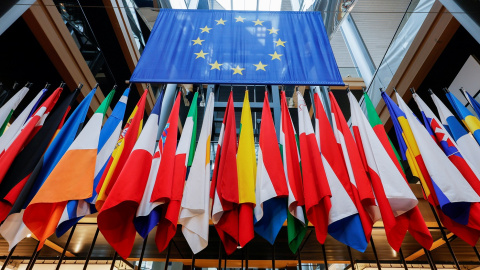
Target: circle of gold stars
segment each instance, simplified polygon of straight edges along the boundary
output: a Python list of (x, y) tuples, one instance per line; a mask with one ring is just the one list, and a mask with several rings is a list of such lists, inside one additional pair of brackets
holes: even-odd
[[(288, 41), (282, 40), (279, 36), (278, 39), (273, 41), (275, 50), (272, 54), (267, 54), (271, 57), (270, 61), (276, 60), (281, 61), (282, 54), (281, 54), (276, 51), (282, 47), (286, 48), (285, 47), (285, 43)], [(244, 75), (243, 72), (247, 68), (237, 65), (229, 69), (233, 71), (233, 75)], [(225, 64), (219, 63), (216, 59), (214, 63), (206, 63), (210, 66), (210, 70), (220, 70), (221, 66)], [(262, 63), (262, 61), (259, 61), (258, 64), (252, 64), (256, 67), (255, 71), (266, 71), (267, 64)], [(209, 54), (204, 52), (202, 48), (199, 52), (193, 53), (196, 55), (195, 59), (201, 58), (206, 59), (205, 56)], [(194, 40), (190, 40), (193, 42), (192, 47), (197, 45), (202, 46), (204, 41), (199, 37)], [(204, 28), (198, 28), (201, 30), (200, 34), (205, 33), (204, 35), (209, 34), (213, 27), (209, 28), (206, 24)], [(272, 26), (270, 29), (266, 29), (269, 33), (269, 35), (278, 35), (279, 30)], [(263, 23), (266, 22), (258, 18), (254, 21), (250, 22), (255, 24), (252, 26), (264, 26)], [(239, 15), (238, 17), (235, 17), (235, 23), (245, 23), (245, 18)], [(226, 25), (227, 20), (220, 18), (219, 20), (215, 20), (216, 24), (214, 25)]]

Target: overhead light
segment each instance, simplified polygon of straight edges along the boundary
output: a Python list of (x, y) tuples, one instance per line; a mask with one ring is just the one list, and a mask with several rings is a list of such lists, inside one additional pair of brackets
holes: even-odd
[(31, 236), (31, 234), (27, 234), (27, 236), (25, 237), (30, 238)]

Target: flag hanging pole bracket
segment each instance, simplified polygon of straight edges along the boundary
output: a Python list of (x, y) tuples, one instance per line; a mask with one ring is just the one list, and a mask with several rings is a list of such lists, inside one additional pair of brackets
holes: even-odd
[(96, 83), (94, 87), (95, 88), (97, 88), (99, 85), (99, 83)]
[(112, 90), (116, 90), (117, 86), (116, 84), (115, 84), (112, 89)]
[(448, 88), (446, 87), (443, 88), (443, 89), (445, 93), (449, 93), (450, 92)]
[(81, 83), (80, 82), (77, 88), (80, 90), (83, 88), (83, 84)]
[(18, 84), (15, 80), (13, 87), (12, 86), (12, 90), (16, 90), (17, 86), (18, 88)]
[(415, 88), (411, 87), (410, 90), (412, 94), (412, 95), (416, 93), (416, 92)]

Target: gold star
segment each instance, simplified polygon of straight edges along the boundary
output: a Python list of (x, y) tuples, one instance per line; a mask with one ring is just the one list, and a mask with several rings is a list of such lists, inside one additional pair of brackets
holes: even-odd
[(235, 17), (236, 21), (237, 22), (242, 22), (243, 23), (245, 18), (243, 18), (239, 15), (236, 19)]
[(197, 55), (197, 57), (195, 59), (201, 58), (200, 57), (205, 59), (205, 55), (209, 54), (208, 53), (204, 53), (202, 49), (199, 53), (193, 53)]
[(223, 64), (219, 64), (216, 60), (215, 63), (211, 64), (208, 65), (211, 65), (211, 70), (216, 69), (220, 70), (220, 66), (224, 65)]
[(213, 28), (208, 28), (208, 26), (203, 27), (205, 28), (199, 28), (203, 31), (201, 33), (205, 32), (209, 33), (209, 29), (210, 30)]
[(279, 29), (276, 29), (272, 27), (271, 29), (267, 29), (270, 33), (268, 34), (278, 34)]
[(231, 68), (231, 70), (235, 70), (234, 71), (233, 75), (236, 74), (244, 75), (242, 73), (243, 70), (245, 70), (245, 68), (240, 68), (237, 64), (237, 67), (235, 68)]
[(279, 37), (278, 41), (274, 41), (275, 44), (276, 42), (276, 46), (281, 46), (286, 47), (283, 45), (287, 42), (286, 41), (282, 41)]
[(262, 25), (263, 27), (263, 24), (261, 24), (265, 21), (261, 21), (258, 19), (255, 21), (251, 21), (255, 23), (254, 27), (256, 25)]
[(222, 18), (219, 20), (215, 20), (217, 23), (217, 25), (221, 25), (219, 24), (224, 25), (225, 25), (226, 20), (223, 20)]
[(195, 40), (191, 40), (195, 43), (192, 45), (200, 44), (198, 45), (202, 45), (202, 42), (205, 40), (201, 40), (199, 37)]
[(271, 60), (272, 60), (276, 59), (281, 60), (280, 57), (281, 56), (284, 54), (277, 54), (277, 53), (275, 50), (274, 54), (268, 54), (273, 57), (272, 58)]
[(258, 64), (252, 64), (256, 67), (256, 71), (261, 70), (267, 71), (265, 69), (265, 68), (267, 65), (262, 64), (261, 60)]

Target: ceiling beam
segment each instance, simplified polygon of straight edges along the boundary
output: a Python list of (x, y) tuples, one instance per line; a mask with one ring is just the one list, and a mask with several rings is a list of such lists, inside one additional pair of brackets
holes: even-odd
[[(412, 261), (424, 255), (425, 255), (425, 253), (424, 249), (421, 249), (410, 255), (405, 258), (406, 261)], [(441, 238), (433, 242), (432, 247), (430, 248), (430, 252), (431, 251), (437, 248), (446, 244), (446, 241)], [(447, 239), (448, 239), (454, 235), (453, 233), (449, 233), (448, 235), (447, 233)]]

